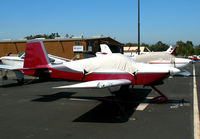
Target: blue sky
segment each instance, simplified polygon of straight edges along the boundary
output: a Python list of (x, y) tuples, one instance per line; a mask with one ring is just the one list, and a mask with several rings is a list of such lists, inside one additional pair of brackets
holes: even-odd
[[(111, 37), (123, 43), (132, 42), (137, 42), (137, 0), (0, 0), (0, 40), (9, 38), (14, 39), (22, 38), (29, 35), (46, 34), (57, 32), (64, 38), (65, 34), (79, 36), (82, 34), (86, 37), (97, 36), (102, 35)], [(185, 41), (190, 40), (196, 45), (200, 43), (200, 0), (141, 0), (141, 42), (152, 44), (161, 41), (168, 44), (174, 44), (179, 40)]]

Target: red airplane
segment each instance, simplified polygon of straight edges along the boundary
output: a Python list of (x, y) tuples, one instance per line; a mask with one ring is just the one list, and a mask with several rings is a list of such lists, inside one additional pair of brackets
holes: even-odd
[(161, 81), (165, 78), (171, 73), (180, 72), (178, 69), (170, 67), (159, 67), (156, 65), (145, 64), (141, 63), (137, 63), (128, 57), (121, 54), (106, 55), (103, 57), (97, 57), (79, 60), (66, 62), (58, 64), (54, 64), (50, 63), (48, 56), (42, 41), (40, 40), (32, 40), (27, 42), (25, 54), (24, 67), (20, 69), (13, 69), (16, 70), (22, 70), (25, 75), (53, 78), (71, 80), (83, 82), (78, 84), (56, 87), (54, 88), (103, 88), (115, 86), (119, 86), (126, 87), (130, 85), (151, 85), (153, 89), (155, 89), (161, 96), (156, 98), (162, 102), (168, 99), (158, 90), (155, 87), (156, 84)]

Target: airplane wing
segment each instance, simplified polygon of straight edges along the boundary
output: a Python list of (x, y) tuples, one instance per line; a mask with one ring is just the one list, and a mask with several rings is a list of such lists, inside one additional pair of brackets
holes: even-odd
[(12, 70), (17, 68), (12, 66), (0, 64), (0, 69)]
[(52, 88), (57, 89), (63, 89), (67, 88), (65, 89), (69, 88), (67, 89), (72, 88), (103, 88), (110, 87), (114, 86), (127, 85), (131, 84), (131, 81), (126, 79), (116, 79), (114, 80), (99, 80), (84, 82), (76, 84), (63, 86), (55, 87)]
[(185, 70), (181, 72), (180, 72), (174, 75), (186, 76), (190, 76), (191, 74), (191, 73)]

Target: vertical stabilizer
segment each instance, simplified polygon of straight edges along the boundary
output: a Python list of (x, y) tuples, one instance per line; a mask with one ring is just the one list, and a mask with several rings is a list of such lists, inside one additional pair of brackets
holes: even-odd
[(26, 45), (25, 56), (24, 64), (24, 68), (35, 68), (48, 67), (48, 64), (50, 64), (50, 62), (46, 51), (43, 43), (41, 40), (30, 40), (32, 41), (28, 41)]
[(100, 44), (101, 52), (101, 53), (106, 54), (112, 54), (112, 53), (108, 45), (104, 44)]
[(170, 54), (174, 55), (176, 47), (177, 46), (170, 46), (167, 50), (166, 52)]

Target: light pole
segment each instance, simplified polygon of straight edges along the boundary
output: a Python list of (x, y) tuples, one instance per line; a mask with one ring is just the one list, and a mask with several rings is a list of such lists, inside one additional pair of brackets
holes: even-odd
[(138, 55), (140, 55), (140, 0), (138, 0)]

